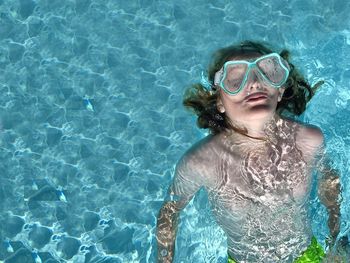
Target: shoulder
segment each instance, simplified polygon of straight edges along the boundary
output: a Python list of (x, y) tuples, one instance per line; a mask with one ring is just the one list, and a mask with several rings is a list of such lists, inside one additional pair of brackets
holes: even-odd
[(318, 152), (323, 149), (324, 145), (324, 135), (321, 129), (317, 126), (304, 123), (294, 122), (296, 126), (296, 133), (295, 137), (297, 146), (301, 151), (306, 159), (310, 160), (313, 159)]
[(310, 146), (317, 147), (315, 148), (320, 147), (323, 145), (324, 141), (324, 135), (321, 129), (317, 126), (306, 123), (304, 123), (287, 118), (283, 118), (283, 120), (287, 126), (292, 127), (293, 127), (294, 125), (296, 134), (295, 135), (298, 144), (299, 143), (305, 143)]
[(216, 156), (215, 151), (217, 144), (216, 140), (216, 136), (209, 135), (196, 143), (191, 147), (187, 150), (177, 163), (176, 168), (177, 172), (191, 172), (192, 174), (203, 175), (208, 173), (210, 166), (212, 166)]
[(207, 160), (210, 156), (215, 147), (213, 147), (215, 143), (215, 136), (209, 135), (197, 142), (193, 145), (187, 150), (179, 161), (178, 165), (186, 163), (187, 165), (191, 165), (194, 166), (200, 164), (202, 164), (202, 162)]
[(319, 127), (313, 125), (305, 124), (298, 124), (299, 126), (298, 132), (297, 134), (299, 141), (306, 144), (310, 147), (317, 148), (317, 149), (321, 147), (324, 143), (324, 135), (322, 131)]

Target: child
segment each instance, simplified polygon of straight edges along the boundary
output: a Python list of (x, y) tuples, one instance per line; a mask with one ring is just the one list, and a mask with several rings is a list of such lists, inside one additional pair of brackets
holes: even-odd
[(320, 83), (311, 88), (288, 60), (289, 53), (285, 50), (278, 54), (258, 43), (246, 41), (239, 45), (220, 49), (215, 53), (208, 71), (208, 80), (190, 87), (185, 95), (184, 104), (198, 115), (198, 127), (210, 129), (211, 134), (190, 148), (177, 164), (175, 176), (169, 192), (173, 199), (163, 205), (160, 211), (157, 224), (158, 258), (159, 262), (172, 262), (179, 213), (202, 186), (206, 189), (215, 218), (227, 235), (229, 262), (320, 262), (324, 256), (323, 249), (312, 235), (309, 211), (309, 201), (312, 184), (312, 169), (316, 166), (324, 175), (319, 184), (319, 197), (329, 211), (329, 225), (332, 241), (338, 236), (340, 211), (337, 201), (340, 187), (338, 175), (325, 165), (323, 153), (323, 134), (319, 128), (299, 123), (286, 117), (301, 114)]

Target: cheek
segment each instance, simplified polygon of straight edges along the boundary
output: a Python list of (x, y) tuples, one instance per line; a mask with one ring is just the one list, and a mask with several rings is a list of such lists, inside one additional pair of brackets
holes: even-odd
[(284, 94), (283, 93), (281, 89), (277, 89), (270, 87), (269, 86), (271, 97), (277, 99), (282, 95), (280, 94)]
[(223, 103), (224, 104), (228, 104), (237, 103), (241, 102), (244, 98), (243, 92), (241, 92), (235, 95), (230, 95), (226, 93), (222, 90), (220, 90), (220, 97)]
[(238, 95), (233, 96), (227, 95), (226, 96), (222, 97), (222, 101), (224, 106), (227, 107), (233, 106), (240, 103), (243, 100), (237, 97)]

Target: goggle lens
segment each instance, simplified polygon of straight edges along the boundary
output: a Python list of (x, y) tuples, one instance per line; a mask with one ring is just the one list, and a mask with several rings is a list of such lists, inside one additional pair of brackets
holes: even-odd
[(227, 90), (231, 92), (237, 92), (241, 86), (241, 85), (244, 80), (247, 71), (248, 65), (246, 64), (228, 64), (226, 68), (226, 73), (222, 83)]
[(277, 85), (281, 84), (288, 73), (281, 65), (279, 61), (278, 57), (268, 57), (270, 58), (263, 59), (257, 62), (256, 64), (260, 71), (272, 84)]

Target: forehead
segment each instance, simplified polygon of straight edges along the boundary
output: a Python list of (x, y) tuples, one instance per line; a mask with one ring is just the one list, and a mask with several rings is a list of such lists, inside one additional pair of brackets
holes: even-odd
[(265, 55), (258, 52), (249, 52), (247, 53), (243, 53), (231, 56), (229, 58), (227, 61), (246, 60), (254, 60), (262, 56), (264, 56)]

